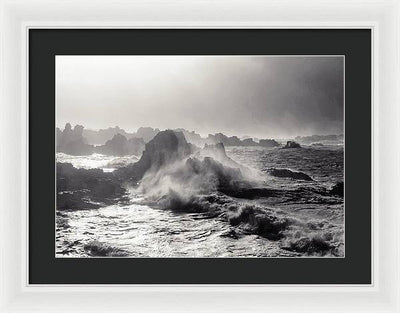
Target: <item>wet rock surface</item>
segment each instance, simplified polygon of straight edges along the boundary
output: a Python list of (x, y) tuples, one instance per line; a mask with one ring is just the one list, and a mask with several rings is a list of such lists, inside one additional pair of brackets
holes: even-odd
[(116, 171), (115, 174), (123, 179), (134, 183), (140, 180), (149, 169), (156, 171), (165, 165), (182, 159), (188, 156), (192, 153), (192, 149), (191, 145), (187, 143), (182, 133), (171, 131), (173, 130), (166, 130), (158, 133), (151, 141), (146, 144), (141, 158), (138, 162)]
[(63, 210), (88, 209), (97, 208), (101, 206), (113, 204), (122, 201), (127, 201), (125, 188), (122, 187), (122, 182), (115, 177), (112, 173), (106, 173), (98, 169), (78, 169), (67, 163), (57, 163), (57, 209)]
[(273, 139), (262, 139), (259, 141), (259, 145), (263, 147), (278, 147), (281, 145), (278, 142)]
[(344, 197), (344, 183), (342, 182), (337, 182), (332, 188), (329, 193), (332, 195), (335, 195), (340, 197)]
[(281, 148), (284, 149), (300, 148), (301, 148), (301, 145), (298, 143), (294, 141), (287, 141), (286, 145), (283, 147)]
[(304, 173), (300, 172), (293, 171), (286, 169), (280, 169), (272, 168), (267, 171), (271, 176), (285, 178), (291, 178), (297, 180), (301, 180), (310, 181), (314, 180), (311, 177)]

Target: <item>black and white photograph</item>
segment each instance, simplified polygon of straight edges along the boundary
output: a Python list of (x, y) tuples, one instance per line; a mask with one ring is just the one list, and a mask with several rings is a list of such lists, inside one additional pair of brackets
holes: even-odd
[(113, 257), (137, 258), (345, 258), (344, 188), (345, 180), (344, 106), (345, 58), (339, 55), (56, 55), (56, 97), (55, 161), (56, 178), (55, 253), (57, 258)]

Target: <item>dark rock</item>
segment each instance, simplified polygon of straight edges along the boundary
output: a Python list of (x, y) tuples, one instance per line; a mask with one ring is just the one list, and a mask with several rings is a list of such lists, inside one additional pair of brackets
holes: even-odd
[(259, 141), (259, 145), (263, 147), (277, 147), (281, 145), (276, 141), (273, 139), (262, 139)]
[(301, 172), (297, 172), (286, 169), (278, 169), (272, 168), (268, 170), (268, 173), (272, 176), (276, 177), (289, 178), (300, 180), (310, 181), (314, 180), (311, 177), (306, 174)]
[(124, 168), (119, 169), (115, 171), (115, 174), (125, 180), (128, 180), (132, 182), (138, 182), (149, 169), (156, 171), (166, 164), (171, 163), (177, 160), (180, 160), (188, 156), (192, 153), (192, 147), (186, 140), (182, 133), (169, 130), (159, 132), (150, 142), (148, 142), (145, 146), (141, 159), (137, 162)]
[(292, 141), (287, 141), (286, 145), (281, 149), (296, 148), (301, 148), (300, 144), (296, 143), (298, 142)]
[(343, 182), (339, 182), (335, 184), (329, 192), (331, 195), (335, 195), (341, 197), (345, 196), (344, 195), (344, 184)]
[(99, 169), (78, 169), (67, 163), (57, 163), (57, 208), (62, 210), (73, 209), (89, 209), (112, 204), (116, 202), (125, 200), (126, 190), (121, 186), (121, 182), (111, 173), (105, 173)]

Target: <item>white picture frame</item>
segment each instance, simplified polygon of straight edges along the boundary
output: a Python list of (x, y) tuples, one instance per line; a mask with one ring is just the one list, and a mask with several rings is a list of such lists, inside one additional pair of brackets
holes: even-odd
[[(177, 0), (127, 1), (58, 0), (50, 2), (35, 0), (5, 1), (1, 2), (1, 58), (0, 69), (1, 105), (0, 222), (0, 312), (252, 312), (257, 311), (292, 312), (400, 312), (399, 251), (400, 243), (398, 195), (400, 184), (400, 107), (399, 103), (400, 79), (399, 31), (400, 11), (399, 1), (324, 0), (248, 1), (181, 1)], [(372, 30), (372, 88), (372, 203), (373, 281), (371, 285), (125, 285), (29, 285), (28, 280), (28, 169), (28, 56), (27, 52), (28, 32), (29, 28), (367, 28)]]

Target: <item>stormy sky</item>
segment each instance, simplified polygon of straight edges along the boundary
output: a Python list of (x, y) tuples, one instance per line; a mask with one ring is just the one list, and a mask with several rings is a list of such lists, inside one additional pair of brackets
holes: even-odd
[(300, 135), (323, 134), (343, 134), (343, 101), (344, 83), (343, 74), (344, 59), (340, 56), (311, 57), (245, 56), (208, 57), (200, 56), (56, 56), (56, 90), (57, 126), (63, 129), (66, 122), (83, 125), (90, 129), (105, 128), (118, 125), (128, 131), (134, 131), (141, 126), (150, 126), (162, 129), (173, 128), (183, 128), (195, 131), (203, 135), (220, 132), (230, 135), (242, 136), (246, 135), (262, 138), (284, 138)]

